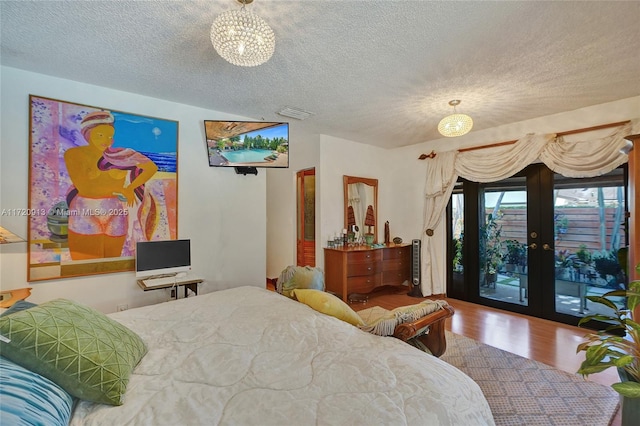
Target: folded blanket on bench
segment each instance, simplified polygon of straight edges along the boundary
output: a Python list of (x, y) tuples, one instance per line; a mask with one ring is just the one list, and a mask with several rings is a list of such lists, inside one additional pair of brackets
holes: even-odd
[(366, 324), (359, 327), (363, 330), (381, 336), (392, 336), (397, 326), (404, 323), (415, 321), (448, 305), (447, 301), (441, 300), (426, 300), (418, 304), (405, 306), (396, 308), (390, 311), (380, 307), (375, 307), (359, 311), (358, 314)]

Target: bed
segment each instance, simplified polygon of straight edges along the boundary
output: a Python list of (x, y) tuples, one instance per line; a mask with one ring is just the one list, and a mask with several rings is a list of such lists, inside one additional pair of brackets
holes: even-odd
[(495, 424), (488, 405), (477, 384), (456, 368), (397, 339), (372, 335), (338, 319), (317, 312), (303, 304), (267, 290), (254, 287), (240, 287), (107, 315), (112, 319), (134, 332), (144, 341), (147, 351), (129, 377), (122, 405), (99, 404), (81, 400), (75, 403), (70, 425), (165, 425), (213, 425), (217, 424), (260, 425), (305, 424), (334, 425), (350, 424), (489, 425)]

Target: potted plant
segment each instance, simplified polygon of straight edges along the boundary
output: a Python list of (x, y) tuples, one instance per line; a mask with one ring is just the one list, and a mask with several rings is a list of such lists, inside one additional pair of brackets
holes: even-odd
[(569, 222), (568, 218), (565, 217), (564, 213), (555, 213), (554, 216), (554, 228), (555, 240), (559, 242), (562, 238), (562, 235), (567, 233)]
[(586, 265), (590, 265), (592, 260), (592, 256), (590, 251), (588, 250), (586, 245), (584, 244), (580, 244), (579, 248), (576, 252), (576, 255), (579, 260)]
[(486, 225), (481, 228), (480, 233), (480, 257), (481, 277), (484, 273), (484, 279), (481, 279), (481, 285), (487, 287), (495, 287), (495, 283), (497, 279), (497, 272), (502, 260), (502, 244), (501, 237), (502, 225), (498, 224), (494, 216), (489, 213)]
[(585, 275), (588, 273), (592, 263), (592, 255), (585, 244), (581, 244), (577, 252), (576, 251), (576, 256), (578, 260), (577, 265), (581, 274)]
[(507, 252), (505, 256), (506, 268), (506, 272), (513, 272), (524, 273), (524, 269), (526, 265), (526, 256), (527, 250), (526, 245), (516, 240), (506, 240), (505, 243)]
[[(587, 334), (585, 341), (578, 345), (577, 352), (584, 351), (586, 357), (577, 373), (586, 376), (603, 371), (611, 367), (617, 367), (621, 381), (612, 385), (613, 389), (621, 395), (622, 407), (622, 425), (628, 425), (635, 424), (640, 417), (640, 324), (631, 318), (631, 313), (640, 303), (640, 281), (632, 281), (626, 290), (617, 290), (611, 291), (601, 296), (586, 296), (590, 301), (604, 305), (611, 309), (612, 314), (594, 314), (583, 317), (579, 322), (579, 326), (591, 320), (603, 321), (609, 324), (604, 330)], [(613, 302), (612, 297), (626, 297), (627, 308), (621, 308)], [(635, 269), (640, 274), (640, 263)]]
[(566, 249), (556, 250), (555, 255), (555, 274), (557, 279), (565, 279), (570, 280), (577, 258), (577, 256)]
[(453, 246), (453, 259), (452, 263), (453, 269), (452, 277), (453, 283), (454, 288), (462, 288), (464, 285), (464, 269), (463, 250), (464, 238), (462, 232), (459, 238), (454, 237), (452, 242)]
[(593, 260), (596, 271), (601, 278), (605, 280), (607, 286), (613, 288), (619, 288), (618, 283), (620, 280), (619, 274), (623, 271), (618, 261), (617, 255), (613, 252), (607, 251), (595, 254)]
[(460, 238), (453, 238), (453, 269), (454, 273), (462, 273), (464, 269), (462, 256), (463, 254), (463, 237), (461, 234)]

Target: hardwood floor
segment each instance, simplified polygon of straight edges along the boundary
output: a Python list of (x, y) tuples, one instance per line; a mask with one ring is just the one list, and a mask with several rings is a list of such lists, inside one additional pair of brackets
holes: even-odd
[[(577, 371), (584, 357), (584, 353), (576, 354), (576, 348), (588, 331), (581, 328), (500, 310), (454, 299), (444, 298), (453, 306), (456, 312), (446, 323), (446, 329), (501, 349), (554, 367), (572, 373)], [(423, 299), (407, 296), (406, 292), (400, 293), (382, 293), (372, 295), (366, 303), (352, 303), (351, 307), (356, 311), (375, 306), (380, 306), (387, 309), (419, 303)], [(615, 370), (611, 369), (590, 376), (586, 379), (608, 386), (619, 381)], [(619, 410), (610, 426), (621, 425)]]

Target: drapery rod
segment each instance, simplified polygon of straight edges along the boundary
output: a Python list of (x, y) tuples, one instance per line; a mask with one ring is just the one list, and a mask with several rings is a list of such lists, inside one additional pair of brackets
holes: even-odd
[[(563, 136), (599, 130), (602, 129), (614, 127), (618, 127), (626, 124), (630, 122), (630, 120), (625, 121), (605, 124), (584, 128), (572, 130), (556, 133), (557, 137)], [(508, 141), (479, 146), (464, 148), (457, 151), (459, 152), (463, 152), (495, 147), (513, 144), (519, 140), (512, 140)], [(421, 161), (427, 158), (434, 158), (437, 154), (432, 150), (430, 154), (422, 154), (418, 157)]]

